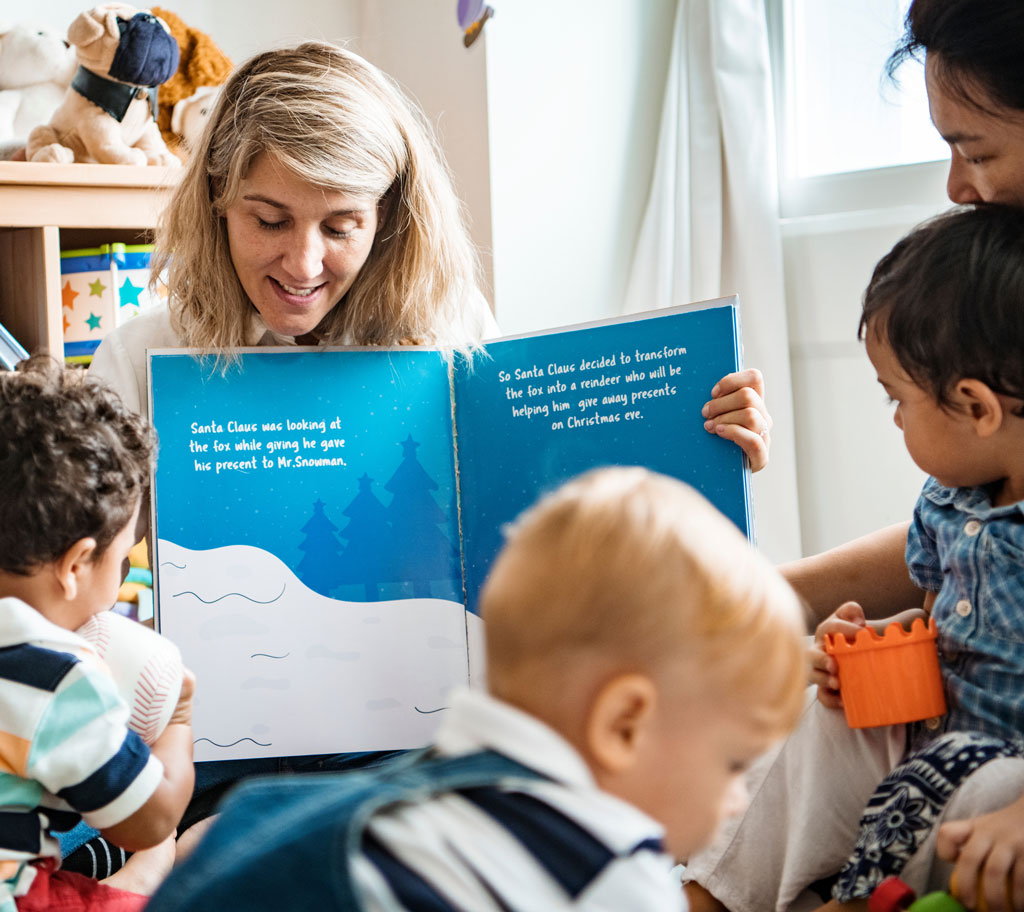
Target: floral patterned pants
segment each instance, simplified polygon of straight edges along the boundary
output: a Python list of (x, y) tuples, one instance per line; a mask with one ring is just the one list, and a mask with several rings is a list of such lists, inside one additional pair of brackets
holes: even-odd
[(870, 800), (860, 823), (860, 832), (854, 852), (842, 871), (833, 891), (834, 898), (843, 901), (867, 897), (885, 877), (898, 874), (937, 824), (954, 791), (982, 765), (996, 758), (1024, 756), (1024, 743), (968, 732), (950, 732), (913, 751), (885, 777)]

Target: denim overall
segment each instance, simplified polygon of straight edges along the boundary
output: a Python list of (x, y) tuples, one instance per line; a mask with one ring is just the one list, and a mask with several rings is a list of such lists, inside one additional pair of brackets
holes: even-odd
[(544, 777), (506, 757), (487, 751), (452, 757), (437, 757), (421, 751), (407, 754), (371, 770), (301, 776), (276, 776), (245, 781), (227, 797), (217, 820), (194, 853), (172, 873), (146, 907), (146, 912), (223, 912), (230, 909), (259, 910), (304, 909), (357, 911), (363, 907), (351, 880), (351, 861), (359, 855), (363, 833), (371, 816), (387, 806), (403, 802), (423, 802), (440, 793), (463, 789), (538, 780)]

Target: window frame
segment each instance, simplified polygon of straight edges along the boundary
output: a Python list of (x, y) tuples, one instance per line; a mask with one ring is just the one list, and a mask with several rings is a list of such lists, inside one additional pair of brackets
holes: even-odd
[(798, 178), (786, 174), (789, 110), (786, 102), (787, 70), (785, 27), (787, 0), (764, 0), (767, 23), (775, 115), (780, 217), (784, 220), (823, 216), (858, 211), (918, 207), (933, 207), (937, 196), (944, 197), (950, 159)]

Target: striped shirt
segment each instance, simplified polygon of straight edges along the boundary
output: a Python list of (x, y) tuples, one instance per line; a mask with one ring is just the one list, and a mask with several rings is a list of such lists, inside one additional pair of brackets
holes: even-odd
[(506, 912), (628, 910), (632, 912), (686, 910), (679, 880), (671, 875), (673, 863), (662, 851), (663, 827), (638, 809), (598, 789), (583, 759), (563, 738), (538, 720), (479, 691), (461, 691), (454, 695), (434, 744), (442, 755), (460, 755), (488, 748), (522, 763), (546, 777), (511, 789), (488, 787), (445, 793), (428, 801), (392, 806), (371, 818), (351, 871), (367, 912), (406, 910), (446, 912)]
[(0, 912), (8, 908), (12, 897), (25, 894), (35, 873), (28, 861), (60, 855), (58, 842), (50, 833), (70, 829), (82, 819), (99, 830), (124, 822), (150, 798), (163, 777), (163, 766), (141, 739), (127, 728), (129, 711), (100, 659), (80, 636), (55, 625), (17, 598), (0, 598)]
[[(906, 559), (912, 581), (922, 589), (938, 593), (932, 611), (937, 626), (940, 663), (949, 707), (939, 730), (979, 732), (1010, 739), (1024, 736), (1024, 596), (1024, 502), (994, 507), (985, 488), (948, 488), (929, 478), (919, 498), (908, 537)], [(921, 727), (921, 737), (927, 738), (939, 733)]]

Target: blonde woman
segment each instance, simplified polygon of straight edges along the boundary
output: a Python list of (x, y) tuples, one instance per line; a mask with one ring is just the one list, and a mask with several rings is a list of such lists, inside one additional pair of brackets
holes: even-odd
[(91, 369), (109, 379), (136, 410), (147, 411), (145, 352), (157, 346), (189, 346), (228, 360), (238, 346), (306, 344), (388, 344), (420, 342), (467, 350), (498, 330), (478, 286), (476, 260), (447, 171), (427, 125), (387, 76), (358, 56), (331, 45), (311, 42), (257, 55), (235, 71), (223, 89), (208, 128), (168, 206), (157, 233), (154, 274), (167, 269), (170, 308), (147, 314), (112, 333), (98, 349)]

